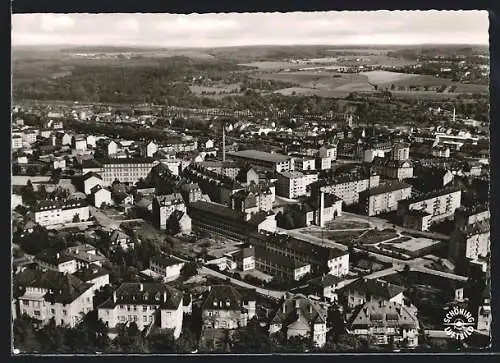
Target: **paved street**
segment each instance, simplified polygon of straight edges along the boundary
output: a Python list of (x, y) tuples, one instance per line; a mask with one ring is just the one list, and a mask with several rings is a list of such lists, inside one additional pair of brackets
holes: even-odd
[(206, 267), (201, 267), (200, 273), (207, 275), (209, 275), (226, 280), (228, 279), (234, 284), (245, 288), (254, 289), (260, 294), (266, 296), (276, 299), (279, 299), (285, 295), (286, 291), (279, 291), (261, 288), (233, 278), (231, 278), (223, 274), (210, 269)]

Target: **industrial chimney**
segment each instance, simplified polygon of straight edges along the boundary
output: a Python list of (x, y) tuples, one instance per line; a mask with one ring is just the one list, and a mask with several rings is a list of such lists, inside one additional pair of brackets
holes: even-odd
[(225, 156), (225, 125), (224, 123), (222, 126), (222, 160), (224, 163), (226, 159)]

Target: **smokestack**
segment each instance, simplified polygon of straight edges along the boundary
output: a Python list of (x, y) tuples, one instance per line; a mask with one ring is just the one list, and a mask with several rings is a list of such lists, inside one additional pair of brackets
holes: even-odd
[(453, 110), (453, 122), (457, 121), (456, 120), (456, 110), (454, 105)]
[(113, 291), (113, 302), (116, 303), (117, 299), (116, 291)]
[(226, 159), (225, 156), (225, 124), (223, 124), (222, 129), (222, 159), (224, 163)]
[(139, 288), (139, 289), (142, 293), (143, 289), (143, 285), (144, 284), (140, 283)]

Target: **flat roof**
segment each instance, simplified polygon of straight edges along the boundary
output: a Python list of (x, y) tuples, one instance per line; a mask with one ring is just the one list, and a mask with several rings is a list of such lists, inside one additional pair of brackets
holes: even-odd
[(292, 157), (286, 155), (271, 153), (255, 150), (241, 150), (243, 151), (231, 152), (227, 154), (230, 156), (234, 156), (248, 159), (259, 160), (269, 162), (277, 163), (282, 162), (289, 161)]

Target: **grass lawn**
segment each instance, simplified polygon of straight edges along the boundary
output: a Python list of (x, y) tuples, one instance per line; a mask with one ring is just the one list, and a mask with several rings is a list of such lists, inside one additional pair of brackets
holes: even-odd
[(356, 241), (364, 245), (367, 244), (375, 244), (395, 238), (399, 236), (393, 229), (385, 229), (380, 231), (378, 230), (371, 230), (367, 232)]

